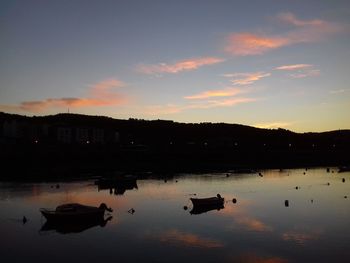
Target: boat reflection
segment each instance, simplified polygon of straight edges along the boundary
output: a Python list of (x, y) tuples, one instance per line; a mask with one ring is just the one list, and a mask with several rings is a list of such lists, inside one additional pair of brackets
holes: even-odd
[(66, 234), (79, 233), (91, 228), (98, 226), (103, 227), (105, 227), (108, 221), (109, 221), (114, 217), (110, 216), (106, 219), (102, 218), (92, 218), (88, 220), (87, 219), (79, 221), (74, 220), (70, 221), (51, 221), (49, 220), (41, 227), (40, 232), (56, 231), (58, 233), (62, 234)]
[(224, 209), (224, 205), (222, 204), (212, 204), (214, 205), (197, 206), (193, 206), (192, 210), (190, 212), (191, 215), (196, 215), (206, 213), (210, 211), (215, 210), (220, 211), (218, 210)]
[(95, 180), (95, 185), (97, 185), (98, 189), (98, 191), (105, 190), (109, 190), (110, 194), (121, 195), (122, 195), (128, 190), (138, 189), (138, 187), (136, 177), (124, 177), (120, 178), (111, 178), (105, 179), (107, 178), (102, 178), (96, 181)]

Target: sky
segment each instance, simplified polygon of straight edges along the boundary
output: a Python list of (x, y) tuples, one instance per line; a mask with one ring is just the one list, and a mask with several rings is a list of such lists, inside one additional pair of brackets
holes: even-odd
[(265, 128), (283, 128), (298, 132), (324, 131), (350, 128), (350, 1), (332, 0), (299, 0), (215, 1), (197, 0), (127, 1), (91, 0), (0, 0), (0, 111), (37, 116), (67, 112), (92, 115), (103, 115), (121, 119), (135, 118), (151, 120), (162, 119), (184, 122), (217, 122), (236, 123)]

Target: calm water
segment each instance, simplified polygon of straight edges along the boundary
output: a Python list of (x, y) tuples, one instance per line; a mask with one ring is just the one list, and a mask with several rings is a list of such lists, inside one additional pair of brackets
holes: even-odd
[[(251, 174), (230, 175), (222, 174), (182, 174), (166, 180), (137, 180), (137, 185), (129, 187), (134, 189), (118, 189), (118, 195), (108, 189), (99, 191), (93, 180), (59, 183), (59, 188), (53, 187), (53, 183), (20, 184), (16, 183), (0, 183), (0, 262), (74, 262), (93, 262), (105, 260), (109, 262), (334, 262), (350, 262), (350, 173), (328, 173), (323, 169), (272, 170), (262, 171), (263, 177)], [(69, 202), (75, 202), (98, 206), (102, 201), (113, 208), (112, 219), (103, 226), (79, 226), (74, 228), (42, 229), (46, 220), (38, 213), (41, 207), (52, 207)], [(226, 198), (225, 208), (194, 215), (190, 214), (192, 206), (189, 200), (195, 193), (197, 197), (215, 196), (218, 192)], [(24, 214), (29, 221), (23, 225), (22, 220)], [(136, 211), (132, 214), (128, 212), (132, 207)], [(285, 200), (289, 200), (289, 206), (285, 207)], [(237, 199), (237, 204), (232, 202), (233, 197)], [(189, 210), (182, 209), (186, 204)]]

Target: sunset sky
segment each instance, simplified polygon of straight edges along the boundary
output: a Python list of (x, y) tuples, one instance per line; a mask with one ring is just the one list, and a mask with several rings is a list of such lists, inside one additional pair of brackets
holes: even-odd
[(237, 123), (259, 127), (272, 128), (280, 127), (300, 132), (350, 129), (350, 1), (331, 0), (285, 1), (281, 0), (209, 1), (202, 0), (168, 1), (127, 1), (33, 0), (0, 0), (0, 111), (30, 115), (43, 115), (67, 112), (95, 115), (103, 115), (119, 118), (167, 119), (182, 122), (216, 122)]

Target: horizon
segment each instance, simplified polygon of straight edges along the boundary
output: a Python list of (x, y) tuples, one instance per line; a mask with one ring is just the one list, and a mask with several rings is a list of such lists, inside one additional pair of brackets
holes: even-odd
[(39, 116), (54, 115), (68, 110), (72, 114), (103, 116), (119, 119), (170, 120), (181, 123), (216, 123), (239, 124), (258, 128), (273, 129), (280, 128), (299, 133), (350, 130), (350, 94), (348, 70), (350, 66), (350, 3), (346, 1), (243, 1), (176, 1), (102, 1), (104, 3), (79, 1), (70, 2), (52, 1), (15, 1), (5, 0), (0, 3), (0, 15), (3, 40), (0, 44), (0, 111), (27, 116)]
[(280, 127), (266, 128), (253, 126), (239, 123), (217, 122), (185, 122), (177, 121), (169, 119), (154, 119), (132, 118), (117, 118), (104, 115), (94, 115), (77, 113), (67, 112), (62, 112), (45, 115), (28, 115), (13, 113), (4, 112), (0, 111), (0, 114), (13, 114), (19, 116), (28, 118), (39, 117), (43, 117), (43, 118), (52, 116), (63, 115), (72, 115), (92, 117), (110, 118), (113, 120), (119, 120), (126, 121), (130, 120), (143, 121), (150, 121), (148, 122), (157, 121), (162, 121), (171, 122), (179, 124), (219, 124), (236, 125), (243, 126), (260, 129), (267, 130), (283, 130), (298, 134), (319, 133), (323, 133), (341, 131), (350, 131), (350, 129), (339, 129), (320, 131), (316, 132), (310, 131), (300, 132), (285, 128)]

